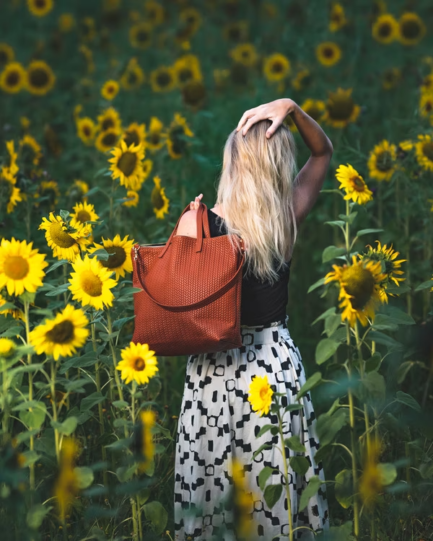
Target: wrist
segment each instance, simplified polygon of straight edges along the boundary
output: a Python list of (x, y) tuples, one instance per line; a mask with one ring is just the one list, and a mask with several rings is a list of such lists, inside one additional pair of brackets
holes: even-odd
[(297, 112), (300, 108), (298, 104), (291, 99), (287, 98), (287, 102), (286, 106), (287, 114), (293, 114)]

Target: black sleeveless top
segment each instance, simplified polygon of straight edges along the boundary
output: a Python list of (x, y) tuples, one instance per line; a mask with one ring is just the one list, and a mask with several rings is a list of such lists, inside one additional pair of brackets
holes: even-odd
[[(282, 268), (277, 271), (280, 279), (271, 285), (268, 281), (264, 282), (250, 273), (248, 279), (246, 276), (247, 267), (244, 263), (243, 273), (241, 299), (241, 325), (255, 326), (264, 325), (278, 321), (285, 320), (286, 314), (286, 308), (288, 300), (288, 284), (290, 273), (291, 260), (289, 262), (286, 269)], [(227, 230), (223, 219), (218, 215), (208, 208), (208, 214), (210, 231), (211, 237), (227, 234)], [(220, 233), (220, 225), (222, 222), (222, 229)]]

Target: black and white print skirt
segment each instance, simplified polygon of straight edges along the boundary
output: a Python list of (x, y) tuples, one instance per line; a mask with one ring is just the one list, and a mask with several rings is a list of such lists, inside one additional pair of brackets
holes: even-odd
[[(190, 355), (187, 362), (184, 392), (177, 430), (175, 469), (175, 540), (180, 541), (200, 540), (211, 541), (236, 541), (232, 507), (226, 503), (233, 486), (230, 465), (235, 458), (244, 465), (245, 483), (254, 495), (251, 517), (255, 532), (251, 539), (270, 541), (276, 536), (287, 537), (289, 532), (286, 489), (271, 510), (267, 505), (258, 484), (259, 473), (266, 466), (284, 471), (281, 453), (273, 446), (252, 458), (253, 452), (266, 443), (279, 443), (279, 434), (274, 436), (268, 431), (260, 437), (255, 438), (263, 425), (277, 423), (277, 416), (270, 413), (261, 417), (252, 410), (248, 399), (249, 387), (254, 377), (267, 375), (270, 384), (275, 392), (285, 392), (287, 397), (282, 397), (282, 405), (294, 403), (296, 395), (306, 380), (300, 352), (288, 333), (288, 314), (285, 320), (259, 326), (241, 326), (242, 347), (221, 352), (196, 355)], [(309, 392), (301, 398), (302, 409), (284, 413), (285, 437), (297, 435), (306, 448), (306, 454), (294, 453), (286, 446), (286, 457), (304, 455), (311, 465), (305, 475), (296, 474), (289, 466), (289, 475), (293, 528), (304, 526), (318, 532), (329, 529), (328, 506), (326, 496), (326, 485), (322, 484), (317, 493), (302, 511), (298, 510), (301, 495), (310, 478), (315, 475), (325, 481), (322, 462), (315, 463), (314, 456), (320, 445), (315, 430), (315, 415)], [(315, 537), (310, 530), (303, 528), (295, 532), (294, 539), (311, 540)], [(284, 479), (276, 470), (266, 484), (284, 483)]]

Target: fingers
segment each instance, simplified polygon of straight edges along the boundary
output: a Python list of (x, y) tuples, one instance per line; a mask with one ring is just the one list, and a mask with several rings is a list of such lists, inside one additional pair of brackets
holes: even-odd
[(202, 199), (203, 195), (204, 194), (200, 194), (200, 195), (196, 197), (194, 201), (191, 201), (190, 206), (190, 210), (196, 210), (199, 208), (201, 199)]
[(244, 137), (250, 127), (254, 124), (260, 120), (262, 120), (263, 117), (262, 117), (258, 115), (255, 115), (249, 119), (244, 126), (242, 130), (242, 134)]
[(281, 123), (276, 120), (274, 120), (272, 124), (268, 129), (266, 133), (266, 136), (268, 139), (274, 134), (278, 127)]
[(255, 109), (251, 109), (253, 110), (249, 110), (245, 111), (240, 120), (236, 129), (237, 133), (240, 130), (245, 123), (250, 117), (255, 115)]

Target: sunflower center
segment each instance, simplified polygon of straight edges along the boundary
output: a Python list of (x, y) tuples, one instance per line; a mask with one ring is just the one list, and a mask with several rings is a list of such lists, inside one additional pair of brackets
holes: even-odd
[(11, 87), (18, 85), (20, 81), (20, 76), (18, 72), (16, 71), (10, 71), (7, 75), (7, 84), (10, 88)]
[(82, 209), (78, 211), (76, 215), (76, 218), (79, 222), (84, 223), (88, 221), (91, 221), (91, 216), (89, 212), (86, 210)]
[(129, 131), (127, 131), (124, 136), (124, 140), (128, 147), (129, 146), (133, 144), (137, 146), (140, 142), (140, 138), (137, 132), (133, 130)]
[(30, 84), (35, 87), (42, 88), (43, 88), (47, 85), (49, 81), (49, 77), (47, 71), (41, 68), (32, 69), (29, 75)]
[(137, 79), (137, 74), (133, 71), (129, 71), (128, 74), (127, 78), (128, 84), (133, 85), (137, 83), (138, 77)]
[(334, 50), (330, 47), (325, 47), (323, 50), (323, 55), (328, 58), (332, 58), (334, 55)]
[(425, 157), (427, 157), (427, 159), (433, 162), (433, 142), (431, 141), (427, 142), (426, 142), (423, 144), (422, 151)]
[(106, 117), (108, 118), (103, 119), (101, 126), (102, 127), (102, 131), (105, 131), (109, 129), (114, 127), (114, 120), (110, 117)]
[(236, 41), (240, 39), (241, 35), (240, 29), (235, 27), (236, 28), (231, 28), (229, 32), (229, 39), (235, 40)]
[(36, 0), (35, 2), (35, 6), (40, 9), (42, 9), (46, 7), (46, 0)]
[(284, 68), (282, 63), (278, 61), (272, 64), (271, 71), (274, 73), (282, 73)]
[(408, 39), (413, 39), (417, 38), (420, 34), (421, 30), (421, 28), (417, 20), (408, 20), (403, 23), (401, 27), (401, 32), (404, 37)]
[(384, 171), (389, 171), (392, 167), (393, 162), (391, 154), (387, 151), (385, 151), (378, 154), (376, 160), (376, 167), (381, 171), (386, 172)]
[(107, 92), (110, 94), (111, 94), (115, 91), (115, 87), (113, 85), (109, 85), (107, 88)]
[(168, 86), (171, 82), (171, 77), (169, 73), (164, 71), (165, 72), (160, 72), (157, 77), (157, 82), (159, 86), (163, 87)]
[(328, 106), (329, 114), (332, 119), (339, 120), (345, 120), (349, 119), (353, 111), (354, 107), (354, 103), (351, 97), (346, 98), (342, 97), (332, 101)]
[(183, 127), (179, 126), (173, 128), (170, 132), (170, 138), (172, 150), (175, 154), (179, 155), (183, 154), (186, 147), (186, 143), (181, 137), (184, 133)]
[(433, 103), (430, 101), (428, 101), (424, 106), (425, 113), (426, 112), (431, 112), (433, 108)]
[(50, 233), (52, 241), (58, 246), (62, 248), (69, 248), (75, 244), (76, 242), (73, 237), (63, 230), (61, 223), (56, 222), (51, 225), (50, 229)]
[(94, 274), (91, 270), (84, 270), (81, 274), (81, 286), (85, 293), (92, 297), (99, 297), (102, 293), (102, 282), (98, 276)]
[(147, 42), (149, 37), (149, 33), (145, 30), (141, 30), (136, 34), (136, 38), (138, 42), (143, 43)]
[(10, 198), (13, 192), (13, 187), (12, 183), (7, 180), (2, 176), (0, 176), (0, 201), (9, 201)]
[(371, 298), (374, 290), (375, 282), (373, 275), (368, 269), (357, 265), (352, 265), (345, 270), (344, 277), (345, 289), (349, 295), (354, 297), (350, 299), (351, 304), (354, 309), (362, 309), (368, 302)]
[(112, 148), (115, 144), (117, 140), (117, 134), (113, 133), (106, 133), (102, 139), (102, 143), (104, 147), (107, 147)]
[(185, 82), (190, 80), (192, 77), (193, 76), (192, 71), (190, 68), (184, 68), (179, 71), (179, 79), (181, 82)]
[(137, 164), (137, 154), (133, 152), (127, 151), (122, 154), (119, 160), (117, 166), (127, 178), (134, 172)]
[(24, 278), (28, 273), (30, 268), (28, 261), (21, 256), (9, 256), (4, 262), (3, 271), (8, 278), (15, 280), (19, 280)]
[(260, 393), (260, 398), (263, 400), (265, 400), (267, 396), (268, 389), (266, 387), (262, 387), (260, 390), (259, 395)]
[(386, 38), (391, 34), (392, 30), (391, 26), (390, 24), (386, 22), (387, 23), (383, 23), (380, 25), (378, 33), (381, 37)]
[(319, 119), (322, 113), (319, 109), (319, 108), (313, 106), (307, 110), (306, 111), (309, 116), (310, 116), (315, 120)]
[(83, 134), (87, 137), (90, 137), (91, 135), (91, 131), (90, 126), (86, 125), (82, 127), (82, 129)]
[(107, 268), (112, 269), (120, 267), (125, 262), (126, 258), (126, 254), (124, 249), (120, 246), (111, 246), (106, 248), (107, 252), (113, 254), (105, 261), (101, 261), (102, 265)]
[(164, 200), (162, 197), (161, 191), (159, 188), (155, 187), (152, 192), (151, 196), (151, 200), (154, 208), (158, 210), (164, 207)]
[(199, 82), (192, 81), (186, 85), (183, 90), (183, 96), (186, 103), (192, 105), (196, 105), (201, 102), (201, 101), (205, 96), (206, 92), (205, 91), (205, 87)]
[(74, 337), (74, 325), (70, 320), (66, 320), (56, 325), (49, 331), (46, 334), (47, 339), (51, 342), (59, 344), (63, 344), (68, 343), (72, 341)]
[(139, 357), (134, 360), (134, 370), (137, 371), (142, 371), (145, 369), (146, 365), (145, 360), (140, 357)]
[(9, 59), (9, 57), (6, 51), (4, 51), (0, 50), (0, 64), (3, 65), (7, 63)]
[(153, 145), (158, 145), (160, 141), (160, 132), (156, 131), (154, 131), (150, 133), (150, 140)]
[(354, 189), (359, 192), (363, 192), (365, 189), (365, 184), (362, 178), (358, 176), (354, 176), (350, 179), (352, 183)]

